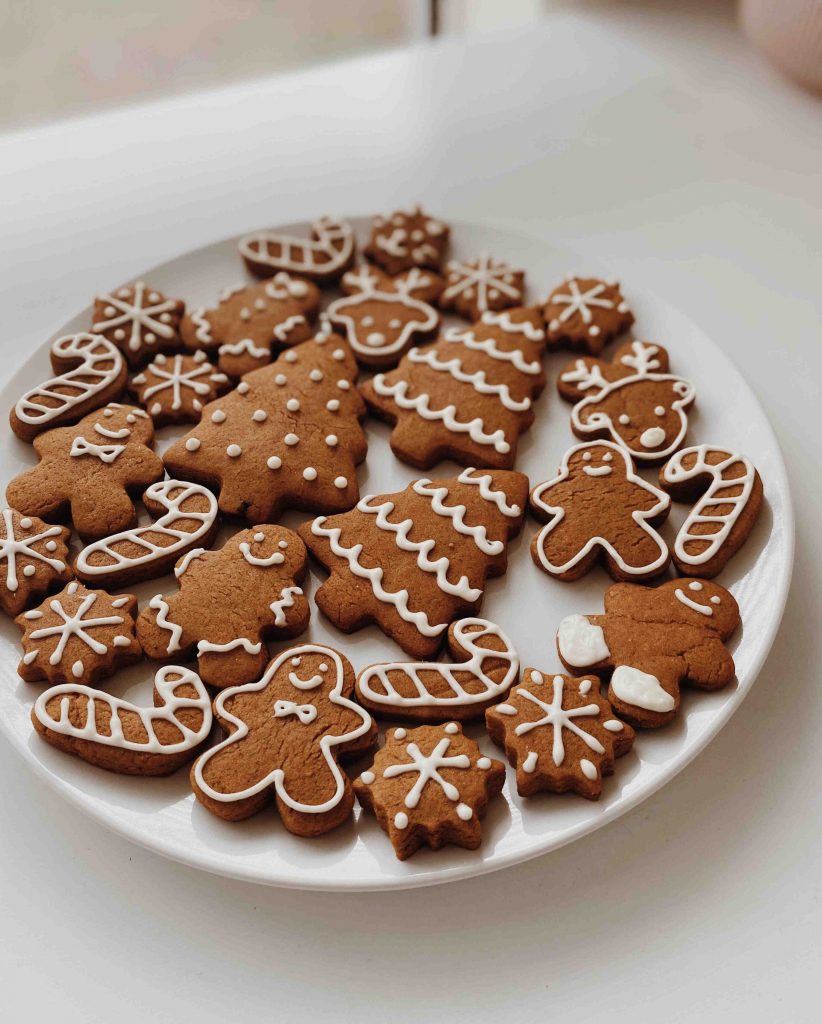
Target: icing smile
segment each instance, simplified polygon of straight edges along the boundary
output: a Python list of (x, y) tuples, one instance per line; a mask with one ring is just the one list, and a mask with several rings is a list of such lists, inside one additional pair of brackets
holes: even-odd
[(593, 477), (604, 476), (609, 475), (612, 471), (612, 467), (605, 465), (599, 467), (583, 466), (583, 472), (587, 475)]

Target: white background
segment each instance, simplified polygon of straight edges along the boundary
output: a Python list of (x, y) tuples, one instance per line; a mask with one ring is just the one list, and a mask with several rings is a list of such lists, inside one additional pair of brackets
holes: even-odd
[(820, 396), (820, 103), (781, 81), (749, 51), (724, 19), (661, 10), (651, 19), (622, 12), (554, 17), (537, 29), (389, 55), (0, 138), (5, 270), (0, 281), (2, 358), (10, 367), (95, 292), (181, 251), (237, 231), (329, 211), (369, 213), (419, 198), (436, 213), (526, 226), (598, 256), (692, 315), (734, 359), (757, 392), (783, 444), (798, 508), (797, 568), (783, 627), (759, 683), (725, 731), (676, 781), (621, 821), (547, 858), (476, 881), (418, 892), (348, 897), (262, 889), (198, 874), (132, 847), (68, 810), (0, 743), (0, 942), (3, 1003), (8, 1020), (137, 1021), (341, 1019), (477, 1021), (512, 1012), (525, 1021), (554, 1013), (601, 1021), (813, 1021), (822, 925), (819, 759), (820, 569), (813, 535), (822, 496), (815, 426)]

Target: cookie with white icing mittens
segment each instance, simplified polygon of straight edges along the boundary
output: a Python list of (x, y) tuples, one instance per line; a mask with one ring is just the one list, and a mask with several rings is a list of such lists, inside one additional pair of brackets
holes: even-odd
[(451, 621), (479, 611), (487, 578), (502, 575), (507, 570), (507, 545), (522, 526), (528, 483), (524, 474), (508, 471), (485, 472), (467, 469), (457, 477), (415, 480), (399, 493), (366, 496), (349, 512), (330, 517), (322, 516), (302, 525), (298, 531), (314, 557), (331, 573), (315, 594), (318, 607), (340, 629), (349, 634), (373, 622), (413, 658), (429, 658), (440, 648)]
[(613, 280), (606, 281), (591, 277), (582, 277), (570, 274), (548, 296), (542, 310), (545, 322), (548, 344), (551, 349), (566, 347), (598, 355), (609, 341), (626, 331), (634, 322), (634, 317), (617, 281)]
[(267, 804), (274, 801), (286, 830), (308, 838), (328, 832), (350, 818), (354, 801), (352, 786), (339, 764), (339, 758), (368, 752), (376, 743), (377, 731), (371, 716), (351, 699), (355, 674), (347, 659), (331, 647), (310, 643), (288, 648), (272, 660), (259, 680), (221, 692), (214, 703), (214, 715), (229, 736), (200, 757), (191, 770), (191, 784), (197, 798), (211, 813), (230, 821), (242, 820), (260, 811)]
[(726, 643), (741, 623), (739, 609), (733, 595), (715, 582), (685, 577), (652, 588), (623, 583), (612, 585), (604, 595), (605, 612), (599, 615), (571, 614), (561, 621), (557, 635), (557, 649), (562, 662), (570, 671), (589, 671), (609, 681), (608, 697), (617, 715), (640, 728), (655, 728), (668, 724), (678, 713), (682, 684), (709, 691), (725, 687), (735, 676), (735, 665)]
[(634, 738), (633, 728), (616, 717), (610, 704), (600, 693), (600, 680), (589, 676), (580, 678), (548, 673), (530, 668), (524, 671), (522, 684), (513, 688), (505, 701), (486, 711), (486, 724), (492, 740), (504, 748), (510, 762), (516, 769), (517, 790), (520, 796), (529, 797), (543, 791), (562, 793), (571, 791), (591, 800), (597, 800), (602, 793), (603, 777), (614, 773), (615, 759), (630, 751)]
[(68, 560), (70, 531), (65, 527), (50, 525), (36, 516), (23, 516), (14, 509), (6, 508), (0, 512), (0, 607), (7, 615), (15, 616), (46, 593), (60, 588), (73, 577)]
[(139, 373), (131, 378), (128, 386), (130, 392), (150, 414), (156, 426), (194, 422), (198, 422), (204, 406), (229, 389), (230, 383), (226, 374), (217, 371), (207, 358), (204, 352), (199, 351), (191, 355), (177, 354), (168, 356), (161, 353)]
[(239, 251), (248, 269), (258, 277), (266, 278), (283, 271), (322, 284), (332, 284), (353, 265), (356, 254), (356, 243), (352, 225), (341, 219), (323, 215), (311, 222), (309, 239), (280, 232), (263, 231), (243, 237), (239, 244)]
[(381, 267), (391, 276), (414, 267), (438, 271), (442, 264), (449, 240), (450, 230), (445, 223), (427, 214), (417, 206), (409, 210), (398, 210), (389, 215), (379, 215), (374, 218), (370, 237), (364, 251), (367, 258)]
[(221, 549), (207, 551), (196, 547), (179, 559), (174, 569), (180, 589), (175, 593), (155, 595), (141, 611), (137, 621), (137, 633), (147, 657), (163, 660), (185, 660), (196, 654), (199, 675), (207, 685), (222, 687), (248, 682), (260, 676), (268, 657), (264, 642), (266, 638), (288, 639), (302, 633), (308, 625), (310, 610), (299, 584), (306, 572), (307, 554), (300, 537), (284, 527), (265, 525), (234, 534)]
[(141, 658), (141, 648), (135, 636), (135, 619), (138, 598), (131, 594), (111, 595), (101, 590), (91, 590), (74, 579), (59, 593), (20, 615), (15, 620), (23, 634), (21, 641), (24, 653), (17, 672), (25, 681), (34, 682), (45, 679), (52, 685), (65, 683), (89, 684), (112, 675), (119, 669)]
[(486, 312), (498, 312), (502, 310), (523, 305), (525, 300), (525, 271), (482, 253), (478, 258), (466, 261), (452, 260), (445, 267), (446, 282), (438, 301), (441, 309), (453, 311), (472, 322), (477, 320)]
[(427, 725), (408, 730), (400, 728), (390, 730), (372, 765), (354, 781), (354, 792), (365, 809), (374, 814), (391, 841), (399, 860), (405, 860), (424, 845), (436, 850), (449, 843), (474, 851), (481, 845), (481, 820), (485, 815), (489, 801), (501, 792), (505, 778), (505, 764), (483, 754), (475, 741), (464, 735), (458, 722), (450, 722), (444, 725)]
[(96, 296), (91, 331), (107, 338), (121, 350), (130, 366), (139, 367), (160, 352), (178, 351), (181, 346), (180, 323), (185, 310), (185, 303), (178, 299), (170, 298), (144, 282), (138, 282)]
[(609, 572), (617, 580), (644, 580), (660, 575), (668, 566), (670, 557), (667, 545), (655, 528), (667, 518), (670, 508), (669, 496), (637, 476), (631, 457), (619, 446), (607, 440), (575, 445), (564, 455), (558, 476), (534, 488), (529, 499), (535, 517), (546, 524), (533, 539), (530, 552), (536, 565), (551, 576), (567, 581), (580, 579), (600, 560)]
[(519, 435), (534, 423), (534, 402), (544, 388), (546, 380), (540, 360), (546, 340), (536, 311), (519, 307), (499, 313), (485, 313), (472, 327), (446, 329), (435, 342), (422, 348), (411, 348), (394, 371), (379, 373), (359, 388), (372, 414), (392, 424), (391, 449), (400, 460), (423, 470), (448, 457), (461, 464), (498, 469), (511, 468), (515, 463)]
[(137, 517), (132, 495), (164, 477), (162, 459), (153, 451), (154, 431), (152, 422), (143, 409), (110, 402), (105, 408), (88, 414), (77, 425), (52, 429), (35, 437), (34, 447), (40, 461), (38, 465), (21, 473), (9, 483), (6, 493), (9, 504), (25, 516), (37, 516), (47, 519), (70, 519), (77, 533), (85, 540), (94, 540), (136, 525)]

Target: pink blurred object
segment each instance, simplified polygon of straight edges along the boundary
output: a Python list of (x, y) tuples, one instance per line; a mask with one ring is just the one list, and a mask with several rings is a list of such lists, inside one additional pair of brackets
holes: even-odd
[(739, 14), (743, 29), (751, 40), (783, 73), (811, 90), (822, 92), (822, 0), (740, 0)]

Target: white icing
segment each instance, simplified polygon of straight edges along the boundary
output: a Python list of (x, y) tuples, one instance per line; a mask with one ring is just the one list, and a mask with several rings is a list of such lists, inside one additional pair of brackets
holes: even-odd
[(556, 292), (549, 297), (548, 304), (564, 305), (557, 318), (560, 324), (566, 323), (575, 313), (579, 313), (585, 325), (591, 325), (593, 317), (591, 309), (597, 307), (609, 310), (614, 309), (614, 302), (607, 298), (603, 298), (602, 294), (606, 289), (606, 284), (600, 282), (594, 285), (584, 292), (580, 291), (577, 279), (571, 276), (566, 282), (570, 294)]
[(174, 573), (176, 578), (180, 578), (186, 571), (189, 567), (190, 563), (194, 560), (205, 554), (206, 549), (200, 547), (192, 549), (185, 554), (180, 561), (179, 565), (175, 566)]
[(279, 598), (272, 602), (269, 606), (275, 617), (274, 622), (275, 626), (280, 627), (286, 625), (287, 619), (287, 609), (293, 607), (295, 603), (294, 597), (303, 593), (302, 589), (298, 586), (290, 586), (282, 589)]
[[(161, 363), (159, 357), (147, 369), (159, 382), (141, 389), (140, 399), (146, 404), (151, 398), (168, 390), (171, 392), (171, 410), (182, 409), (184, 388), (190, 389), (196, 396), (204, 396), (211, 393), (213, 384), (225, 379), (223, 375), (214, 373), (211, 364), (200, 362), (190, 370), (183, 370), (183, 356), (175, 355), (171, 363), (171, 369), (166, 369), (169, 361), (164, 358)], [(197, 379), (206, 376), (211, 383)], [(158, 402), (157, 409), (162, 409)]]
[(167, 655), (173, 653), (180, 649), (180, 640), (183, 631), (182, 627), (169, 619), (170, 607), (162, 595), (157, 593), (149, 602), (149, 607), (157, 611), (156, 620), (157, 625), (171, 634), (166, 650)]
[(158, 337), (167, 341), (174, 339), (176, 334), (175, 330), (159, 317), (162, 313), (174, 311), (178, 304), (172, 299), (159, 300), (159, 295), (153, 292), (146, 295), (147, 287), (144, 282), (136, 282), (130, 299), (125, 289), (121, 289), (116, 296), (112, 294), (104, 294), (97, 300), (107, 302), (110, 306), (103, 312), (108, 319), (95, 322), (92, 326), (92, 330), (99, 333), (118, 328), (130, 331), (127, 342), (128, 350), (137, 353), (146, 345), (153, 345)]
[[(264, 556), (256, 556), (250, 552), (250, 545), (246, 540), (239, 543), (239, 550), (246, 562), (254, 566), (270, 567), (274, 565), (283, 564), (285, 557), (279, 550), (275, 549), (270, 555)], [(260, 543), (265, 540), (265, 534), (254, 534), (254, 541)], [(262, 541), (258, 538), (262, 537)]]
[(471, 466), (459, 474), (458, 482), (478, 486), (481, 497), (485, 500), (493, 503), (499, 512), (510, 518), (516, 518), (520, 516), (522, 510), (517, 504), (507, 504), (507, 497), (504, 491), (492, 487), (493, 477), (489, 474), (474, 475), (480, 472)]
[(409, 773), (416, 773), (418, 777), (404, 798), (406, 808), (413, 809), (418, 806), (423, 791), (429, 782), (437, 784), (447, 799), (453, 802), (460, 801), (460, 794), (457, 786), (443, 778), (440, 772), (444, 769), (470, 769), (470, 760), (467, 754), (447, 755), (452, 740), (446, 736), (438, 742), (430, 754), (425, 756), (415, 742), (409, 742), (404, 749), (412, 761), (388, 765), (383, 772), (383, 778), (392, 778)]
[[(43, 562), (59, 574), (66, 569), (64, 561), (49, 557), (35, 549), (36, 544), (50, 537), (62, 536), (62, 529), (54, 525), (36, 534), (18, 537), (15, 532), (12, 510), (7, 508), (2, 511), (2, 517), (5, 536), (0, 538), (0, 562), (6, 560), (6, 588), (12, 592), (16, 592), (19, 586), (17, 571), (17, 558)], [(31, 518), (25, 517), (19, 521), (20, 528), (24, 530), (30, 529), (33, 524)], [(36, 571), (35, 566), (29, 564), (24, 567), (24, 575), (31, 576)], [(56, 545), (50, 548), (50, 541), (46, 546), (47, 550), (56, 550)]]
[(665, 713), (675, 709), (675, 698), (665, 690), (655, 676), (627, 665), (620, 665), (615, 669), (610, 681), (610, 690), (622, 702), (654, 712)]
[(564, 689), (565, 684), (562, 676), (556, 675), (553, 679), (553, 696), (550, 703), (543, 700), (530, 691), (519, 687), (516, 691), (517, 695), (535, 704), (544, 714), (538, 719), (521, 723), (515, 727), (514, 733), (519, 737), (539, 728), (546, 727), (552, 728), (552, 758), (555, 765), (560, 766), (564, 763), (565, 757), (564, 731), (567, 730), (580, 738), (592, 750), (599, 754), (605, 754), (605, 749), (597, 738), (581, 729), (576, 723), (577, 718), (597, 718), (601, 713), (599, 705), (594, 703), (567, 709), (563, 707)]
[(244, 258), (257, 265), (320, 278), (336, 276), (350, 261), (354, 252), (355, 239), (351, 227), (347, 222), (328, 217), (321, 217), (312, 222), (311, 228), (316, 240), (311, 241), (281, 234), (264, 232), (244, 237), (239, 244), (239, 251)]
[(271, 355), (270, 349), (260, 347), (255, 345), (252, 339), (246, 338), (233, 343), (226, 343), (220, 346), (218, 352), (219, 356), (239, 356), (245, 354), (257, 359), (269, 359)]
[(525, 772), (530, 774), (534, 772), (538, 763), (538, 753), (534, 751), (529, 751), (522, 764), (522, 770)]
[(260, 653), (262, 649), (262, 642), (254, 643), (246, 637), (239, 637), (224, 643), (217, 643), (206, 640), (201, 640), (198, 642), (197, 649), (198, 656), (208, 653), (223, 653), (241, 648), (247, 653), (251, 655), (255, 655)]
[(305, 316), (300, 314), (295, 314), (288, 317), (282, 322), (273, 328), (273, 334), (277, 341), (284, 343), (288, 340), (289, 336), (296, 328), (307, 325), (308, 322)]
[(462, 361), (458, 356), (448, 360), (441, 360), (432, 349), (411, 348), (407, 356), (410, 362), (429, 366), (434, 371), (447, 373), (456, 381), (470, 384), (478, 394), (496, 396), (503, 406), (510, 411), (523, 412), (530, 409), (532, 403), (529, 397), (518, 400), (512, 397), (509, 386), (504, 383), (497, 384), (489, 383), (483, 369), (470, 374), (462, 369)]
[[(683, 604), (702, 615), (709, 617), (713, 617), (713, 609), (699, 602), (692, 599), (679, 588), (675, 588), (674, 593), (676, 598)], [(689, 585), (690, 589), (696, 591), (702, 589), (702, 585), (694, 582)], [(719, 603), (719, 599), (715, 598), (711, 598), (712, 603)]]
[(472, 298), (476, 295), (475, 305), (480, 313), (489, 309), (489, 298), (497, 298), (501, 292), (509, 301), (508, 305), (520, 304), (523, 297), (523, 290), (512, 283), (512, 275), (524, 273), (502, 261), (498, 261), (483, 253), (471, 262), (448, 261), (447, 270), (450, 284), (442, 293), (440, 302), (451, 303), (461, 295), (467, 298)]
[(610, 652), (606, 644), (602, 627), (590, 623), (585, 616), (578, 614), (571, 614), (561, 620), (558, 630), (558, 644), (560, 656), (570, 665), (576, 667), (587, 667), (610, 658)]
[[(91, 635), (89, 631), (97, 628), (122, 625), (125, 621), (124, 616), (116, 615), (87, 617), (87, 613), (91, 610), (98, 598), (98, 593), (90, 592), (83, 596), (77, 609), (72, 612), (67, 611), (59, 597), (52, 599), (49, 603), (49, 607), (62, 621), (57, 625), (41, 627), (31, 632), (28, 639), (34, 641), (56, 636), (58, 641), (48, 660), (52, 666), (60, 663), (69, 640), (74, 637), (80, 640), (97, 655), (104, 655), (108, 649), (106, 645)], [(76, 593), (76, 586), (74, 590), (67, 588), (68, 593)]]
[[(442, 336), (442, 340), (451, 343), (461, 344), (470, 349), (483, 352), (491, 358), (498, 361), (511, 363), (516, 369), (522, 373), (533, 376), (538, 375), (542, 372), (541, 364), (538, 360), (532, 361), (527, 361), (519, 348), (508, 350), (501, 349), (494, 338), (478, 340), (472, 330), (463, 330), (459, 328), (452, 328), (445, 331)], [(483, 318), (485, 323), (491, 322), (487, 313)], [(493, 321), (502, 326), (501, 317)], [(533, 340), (525, 333), (529, 340)]]
[(111, 464), (126, 450), (126, 446), (113, 444), (101, 445), (89, 441), (81, 435), (73, 439), (70, 451), (70, 457), (80, 457), (86, 455), (94, 456), (106, 464)]
[(438, 515), (451, 520), (451, 526), (457, 533), (470, 537), (480, 551), (487, 555), (494, 556), (500, 554), (504, 549), (504, 542), (500, 540), (489, 540), (485, 524), (470, 525), (465, 522), (466, 506), (461, 504), (451, 506), (445, 505), (445, 499), (450, 496), (449, 486), (434, 487), (429, 479), (421, 478), (412, 485), (414, 492), (419, 495), (430, 499), (432, 511)]

